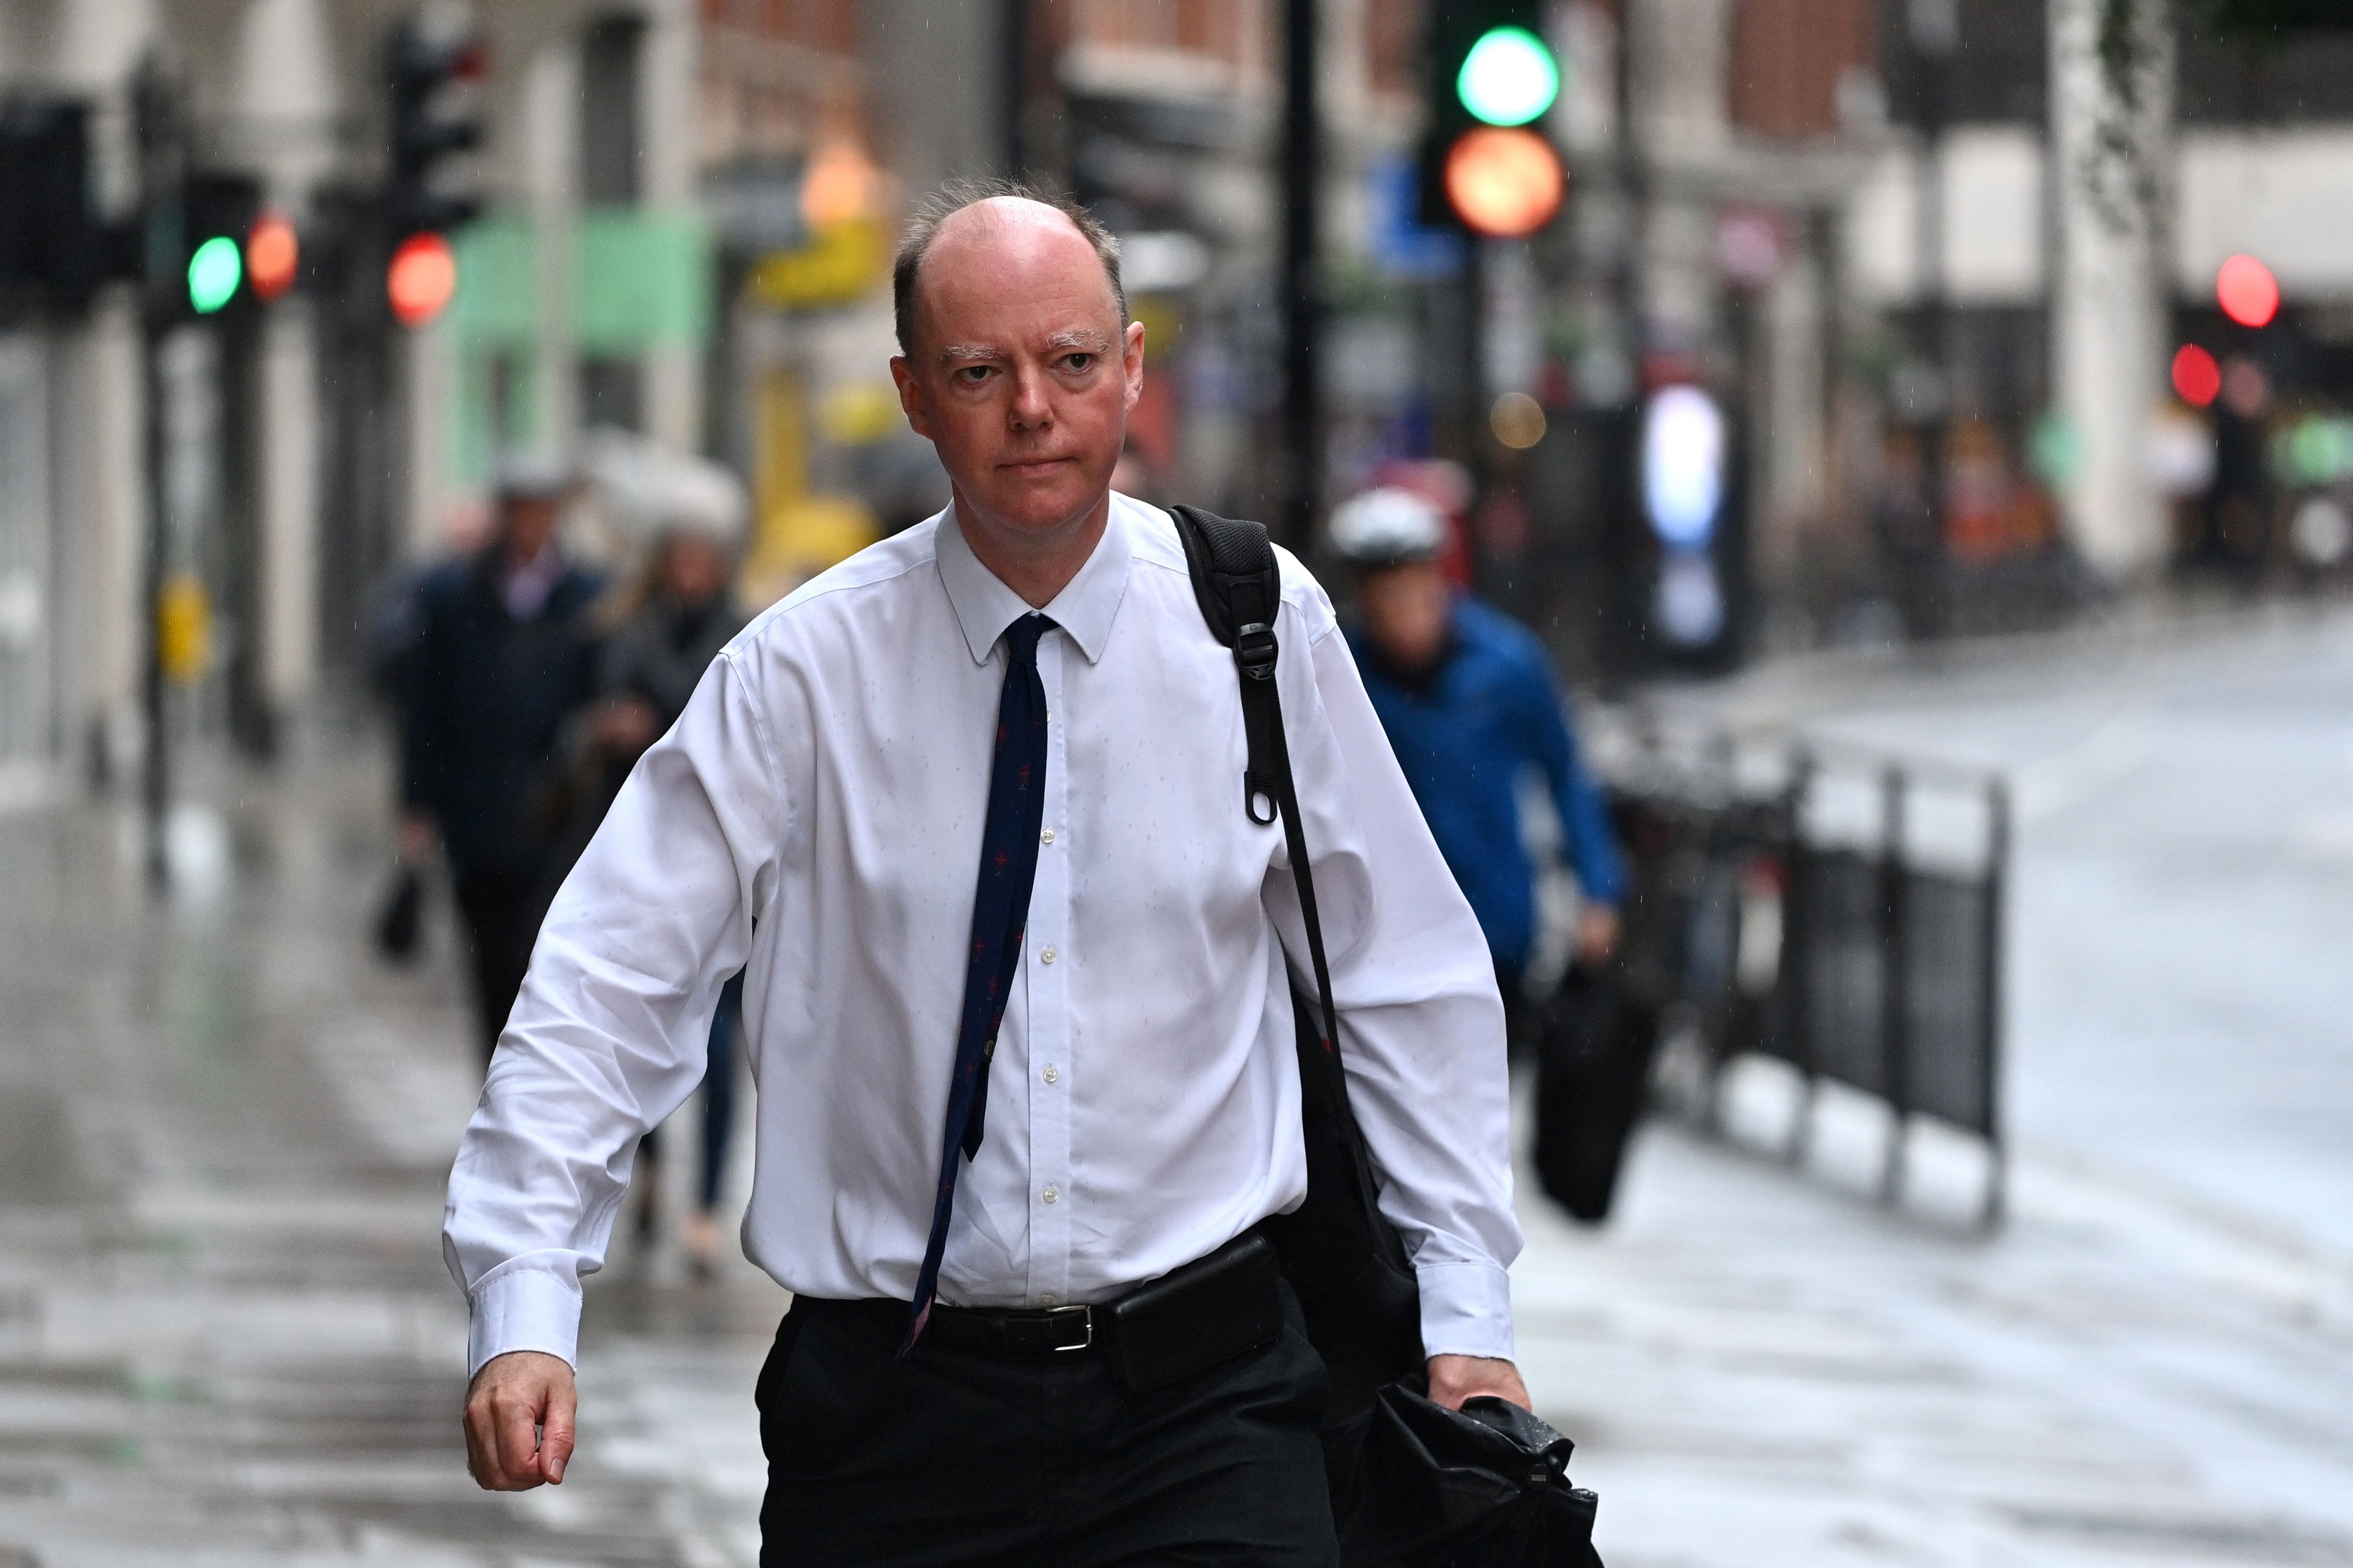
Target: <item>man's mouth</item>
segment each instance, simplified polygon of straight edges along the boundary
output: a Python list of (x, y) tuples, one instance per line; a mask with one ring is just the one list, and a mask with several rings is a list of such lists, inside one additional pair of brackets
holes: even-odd
[(1000, 465), (1002, 468), (1018, 477), (1035, 477), (1048, 472), (1073, 459), (1066, 458), (1040, 458), (1010, 461)]

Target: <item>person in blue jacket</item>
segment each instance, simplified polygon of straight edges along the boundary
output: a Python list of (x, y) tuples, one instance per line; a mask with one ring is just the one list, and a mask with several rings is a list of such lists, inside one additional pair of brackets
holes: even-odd
[(1577, 962), (1595, 969), (1607, 963), (1618, 942), (1626, 871), (1599, 790), (1583, 763), (1544, 648), (1533, 633), (1496, 609), (1453, 587), (1437, 563), (1447, 526), (1436, 506), (1412, 491), (1386, 487), (1368, 491), (1335, 510), (1333, 542), (1356, 568), (1360, 616), (1346, 631), (1372, 702), (1433, 837), (1482, 926), (1514, 1024), (1529, 1005), (1522, 984), (1537, 935), (1536, 873), (1521, 835), (1519, 781), (1532, 770), (1540, 772), (1582, 894), (1575, 946)]

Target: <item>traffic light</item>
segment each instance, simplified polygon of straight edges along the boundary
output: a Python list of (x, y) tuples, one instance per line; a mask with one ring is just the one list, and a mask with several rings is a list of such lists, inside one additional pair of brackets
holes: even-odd
[(487, 68), (483, 47), (469, 35), (433, 29), (413, 19), (396, 26), (387, 47), (386, 77), (390, 97), (388, 178), (385, 192), (386, 217), (394, 244), (420, 233), (446, 233), (472, 218), (479, 205), (470, 195), (449, 191), (444, 170), (452, 157), (475, 148), (481, 141), (481, 125), (473, 94)]
[(197, 174), (187, 178), (182, 199), (184, 256), (177, 271), (182, 287), (165, 307), (170, 314), (203, 318), (235, 310), (240, 312), (257, 307), (259, 300), (247, 277), (246, 245), (262, 212), (259, 182), (246, 176)]
[(2217, 272), (2216, 299), (2225, 315), (2239, 325), (2257, 330), (2268, 324), (2278, 312), (2282, 293), (2273, 273), (2258, 258), (2240, 253), (2226, 259)]
[(428, 232), (410, 236), (396, 247), (386, 270), (386, 298), (395, 317), (403, 326), (423, 326), (438, 316), (454, 295), (457, 284), (457, 268), (454, 251), (442, 235)]
[(86, 304), (101, 281), (120, 270), (120, 261), (91, 202), (89, 111), (85, 104), (61, 100), (14, 99), (0, 108), (0, 292), (11, 296), (34, 294), (53, 306), (71, 310)]
[(1559, 62), (1544, 38), (1544, 0), (1484, 0), (1479, 4), (1433, 6), (1427, 37), (1429, 126), (1421, 156), (1421, 221), (1430, 226), (1453, 226), (1487, 237), (1520, 237), (1540, 229), (1557, 211), (1566, 191), (1566, 174), (1558, 154), (1537, 126), (1564, 85)]

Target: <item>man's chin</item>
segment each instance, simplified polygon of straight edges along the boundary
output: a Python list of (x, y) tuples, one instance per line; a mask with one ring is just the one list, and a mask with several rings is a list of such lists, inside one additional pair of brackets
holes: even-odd
[(1025, 533), (1046, 533), (1066, 526), (1092, 509), (1104, 497), (1104, 489), (1089, 489), (1081, 480), (1073, 466), (1065, 466), (1057, 472), (1031, 481), (1000, 482), (991, 486), (989, 493), (972, 497), (998, 524)]

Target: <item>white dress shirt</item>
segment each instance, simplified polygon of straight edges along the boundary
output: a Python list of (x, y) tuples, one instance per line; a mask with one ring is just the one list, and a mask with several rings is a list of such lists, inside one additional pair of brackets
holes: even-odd
[[(444, 1252), (473, 1304), (470, 1369), (511, 1350), (575, 1357), (582, 1278), (601, 1265), (639, 1136), (682, 1104), (705, 1069), (707, 1035), (723, 981), (744, 968), (745, 1038), (756, 1094), (756, 1174), (742, 1236), (749, 1257), (790, 1290), (823, 1298), (911, 1297), (928, 1235), (958, 1022), (1008, 626), (1030, 608), (981, 563), (945, 511), (823, 574), (752, 623), (716, 659), (676, 726), (643, 757), (553, 905), (452, 1173)], [(1044, 825), (1020, 966), (994, 1054), (985, 1142), (958, 1181), (939, 1291), (950, 1304), (1032, 1307), (1103, 1300), (1208, 1253), (1305, 1193), (1287, 954), (1306, 973), (1306, 946), (1282, 832), (1244, 814), (1244, 731), (1234, 662), (1204, 625), (1172, 519), (1117, 495), (1101, 544), (1051, 605), (1038, 661), (1050, 716)], [(1522, 1242), (1512, 1207), (1503, 1014), (1485, 942), (1407, 789), (1320, 585), (1285, 552), (1278, 679), (1327, 945), (1351, 1097), (1419, 1281), (1427, 1352), (1509, 1356), (1508, 1267)]]

